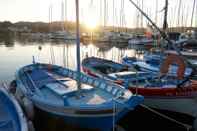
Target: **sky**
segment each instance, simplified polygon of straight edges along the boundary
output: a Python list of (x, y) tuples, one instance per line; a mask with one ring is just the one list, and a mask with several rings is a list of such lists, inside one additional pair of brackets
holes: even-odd
[[(7, 20), (12, 22), (25, 21), (31, 21), (33, 22), (38, 21), (49, 22), (49, 8), (52, 7), (52, 21), (59, 21), (65, 19), (71, 21), (75, 21), (75, 0), (0, 0), (0, 21), (3, 21)], [(141, 18), (141, 16), (132, 4), (128, 0), (79, 0), (80, 4), (80, 19), (82, 23), (89, 24), (96, 24), (115, 25), (131, 27), (146, 26), (147, 22), (145, 18)], [(181, 25), (187, 25), (187, 26), (191, 25), (191, 18), (193, 3), (194, 0), (169, 0), (169, 9), (168, 22), (170, 26)], [(160, 26), (162, 26), (163, 20), (163, 12), (160, 11), (163, 9), (165, 0), (132, 0), (137, 3), (143, 3), (143, 9), (152, 19), (154, 21)], [(197, 26), (197, 0), (196, 5), (194, 13), (193, 22), (193, 26)], [(67, 3), (64, 9), (64, 19), (62, 16), (62, 3)], [(178, 11), (178, 2), (182, 1), (180, 14)], [(107, 3), (105, 7), (106, 7), (104, 12), (104, 1)], [(156, 3), (158, 3), (158, 8), (156, 12)], [(178, 14), (181, 16), (178, 19)], [(107, 20), (104, 23), (104, 18)]]

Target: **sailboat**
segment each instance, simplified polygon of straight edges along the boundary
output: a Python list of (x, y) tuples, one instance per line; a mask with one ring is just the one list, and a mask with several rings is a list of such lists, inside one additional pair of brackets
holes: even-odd
[(59, 118), (63, 118), (66, 123), (73, 124), (80, 127), (99, 129), (105, 131), (111, 130), (116, 122), (121, 118), (129, 111), (135, 109), (136, 106), (143, 102), (143, 96), (134, 94), (121, 86), (117, 85), (105, 80), (92, 77), (81, 73), (80, 68), (80, 49), (79, 26), (79, 15), (78, 8), (79, 10), (78, 0), (76, 0), (76, 18), (77, 28), (76, 32), (77, 36), (77, 71), (75, 71), (56, 65), (39, 63), (33, 62), (33, 64), (28, 65), (21, 68), (16, 72), (16, 76), (17, 88), (26, 98), (34, 104), (34, 106), (50, 115), (54, 115)]
[(28, 131), (27, 121), (25, 116), (19, 104), (14, 96), (10, 93), (9, 93), (7, 89), (3, 87), (0, 87), (0, 131)]
[[(62, 0), (61, 7), (61, 29), (60, 31), (52, 32), (50, 35), (50, 39), (57, 40), (76, 40), (76, 37), (67, 30), (65, 28), (65, 20), (66, 14), (64, 14), (68, 12), (64, 12), (67, 10), (67, 1), (65, 1), (65, 4)], [(50, 11), (50, 15), (52, 15), (52, 8)], [(51, 22), (52, 24), (52, 16), (50, 16)]]

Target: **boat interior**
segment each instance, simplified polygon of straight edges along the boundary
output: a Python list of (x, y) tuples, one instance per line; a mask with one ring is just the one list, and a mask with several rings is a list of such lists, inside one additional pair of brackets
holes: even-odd
[[(122, 95), (124, 95), (124, 91), (119, 87), (114, 86), (105, 82), (83, 74), (81, 74), (81, 88), (82, 89), (78, 90), (77, 77), (77, 73), (73, 71), (66, 69), (61, 68), (57, 69), (48, 70), (47, 68), (35, 68), (24, 72), (23, 78), (22, 79), (27, 85), (33, 89), (37, 88), (38, 90), (45, 100), (51, 103), (61, 105), (85, 106), (89, 105), (96, 105), (101, 104), (99, 105), (105, 104), (109, 102), (114, 98), (116, 98)], [(78, 97), (80, 92), (80, 100)]]

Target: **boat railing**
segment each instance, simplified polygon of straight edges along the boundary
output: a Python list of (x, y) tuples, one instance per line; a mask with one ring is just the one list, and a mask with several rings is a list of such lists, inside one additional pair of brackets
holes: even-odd
[[(99, 88), (106, 91), (107, 92), (113, 95), (115, 99), (116, 97), (116, 99), (119, 98), (123, 93), (124, 95), (124, 91), (120, 88), (122, 87), (116, 87), (118, 86), (110, 83), (109, 83), (106, 81), (102, 79), (97, 79), (93, 77), (85, 75), (81, 73), (81, 81), (82, 83), (86, 83), (93, 86), (97, 88)], [(58, 72), (64, 73), (62, 74), (71, 78), (76, 79), (77, 77), (77, 73), (71, 70), (67, 69), (60, 69)]]

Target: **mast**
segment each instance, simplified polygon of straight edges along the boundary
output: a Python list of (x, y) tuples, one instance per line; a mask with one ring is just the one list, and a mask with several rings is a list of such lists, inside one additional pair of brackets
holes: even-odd
[(61, 5), (61, 17), (62, 27), (62, 31), (64, 31), (64, 2), (62, 0)]
[(113, 11), (112, 9), (113, 13), (113, 32), (115, 31), (115, 25), (114, 24), (115, 24), (114, 20), (115, 22), (114, 16), (115, 18), (115, 11), (114, 13), (115, 4), (114, 0), (113, 1)]
[(179, 19), (180, 21), (179, 17), (180, 18), (181, 5), (182, 1), (183, 0), (179, 0), (178, 10), (178, 14), (177, 17), (178, 15), (177, 21), (177, 25), (180, 27)]
[[(143, 15), (141, 13), (141, 28), (143, 28)], [(144, 0), (141, 0), (141, 7), (143, 11), (144, 5)]]
[(107, 10), (107, 2), (108, 1), (104, 0), (104, 28), (106, 26), (107, 16), (106, 17), (107, 12), (106, 14)]
[(76, 54), (77, 60), (77, 86), (80, 94), (81, 86), (80, 75), (81, 71), (80, 66), (80, 37), (79, 30), (80, 32), (79, 27), (79, 0), (74, 1), (76, 2), (76, 38), (77, 50), (76, 48), (77, 56)]
[(49, 8), (49, 30), (51, 33), (52, 29), (52, 5), (50, 5)]
[[(156, 0), (156, 4), (155, 15), (155, 22), (157, 25), (158, 15), (158, 0)], [(143, 15), (142, 16), (143, 18)]]
[(100, 0), (100, 25), (102, 28), (102, 0)]
[(196, 4), (195, 5), (196, 0), (193, 0), (193, 6), (192, 11), (191, 22), (191, 26), (190, 24), (191, 28), (193, 24), (193, 20), (194, 12)]
[(67, 0), (65, 0), (65, 9), (64, 7), (65, 13), (65, 17), (64, 15), (65, 19), (65, 24), (64, 28), (66, 31), (67, 27), (66, 24), (67, 26), (66, 22), (67, 24)]
[(166, 30), (168, 27), (167, 19), (168, 11), (168, 0), (165, 0), (164, 14), (164, 20), (163, 27), (163, 31), (166, 32)]
[(135, 2), (132, 1), (134, 0), (129, 0), (134, 6), (135, 7), (140, 11), (143, 15), (152, 25), (153, 26), (154, 26), (156, 30), (158, 30), (162, 37), (167, 41), (169, 46), (173, 48), (177, 53), (186, 63), (187, 65), (188, 63), (188, 67), (189, 65), (192, 69), (193, 70), (190, 76), (189, 77), (193, 76), (196, 71), (197, 73), (197, 71), (196, 67), (191, 64), (191, 62), (186, 59), (182, 54), (179, 48), (177, 48), (174, 44), (168, 37), (165, 32), (160, 29), (147, 15), (143, 10), (141, 10)]

